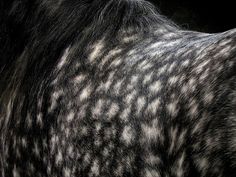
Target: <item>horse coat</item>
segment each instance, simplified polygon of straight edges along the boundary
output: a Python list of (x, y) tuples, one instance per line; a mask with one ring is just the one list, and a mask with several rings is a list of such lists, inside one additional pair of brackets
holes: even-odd
[(0, 40), (1, 47), (0, 74), (0, 177), (7, 177), (232, 177), (236, 175), (236, 40), (236, 30), (234, 29), (221, 33), (212, 34), (183, 30), (159, 14), (151, 4), (142, 0), (25, 0), (2, 0), (0, 4), (1, 17)]

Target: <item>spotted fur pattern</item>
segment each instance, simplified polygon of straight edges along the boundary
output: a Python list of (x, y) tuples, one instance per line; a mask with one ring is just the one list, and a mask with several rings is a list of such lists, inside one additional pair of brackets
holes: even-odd
[[(7, 1), (3, 0), (0, 9), (5, 9), (1, 24), (1, 42), (4, 46), (1, 51), (0, 121), (0, 176), (5, 177), (232, 177), (236, 175), (236, 40), (236, 29), (216, 34), (209, 34), (183, 30), (161, 16), (152, 5), (142, 0), (85, 0), (80, 2), (75, 0), (63, 0)], [(6, 30), (10, 26), (18, 29)]]

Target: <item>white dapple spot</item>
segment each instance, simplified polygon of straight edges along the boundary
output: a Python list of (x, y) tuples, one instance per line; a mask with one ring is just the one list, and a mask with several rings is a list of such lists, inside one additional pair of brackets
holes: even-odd
[(123, 142), (125, 142), (126, 145), (130, 145), (132, 143), (132, 139), (134, 139), (134, 136), (132, 128), (129, 126), (125, 126), (125, 129), (124, 127), (121, 137), (123, 138), (121, 138)]
[(90, 62), (96, 61), (94, 60), (98, 57), (99, 57), (102, 51), (102, 49), (105, 47), (104, 44), (105, 46), (104, 41), (103, 39), (98, 41), (92, 46), (92, 51), (89, 56), (88, 58)]
[(154, 81), (154, 83), (152, 83), (149, 87), (150, 92), (154, 94), (159, 92), (161, 90), (162, 86), (162, 85), (161, 81), (157, 80), (158, 81)]

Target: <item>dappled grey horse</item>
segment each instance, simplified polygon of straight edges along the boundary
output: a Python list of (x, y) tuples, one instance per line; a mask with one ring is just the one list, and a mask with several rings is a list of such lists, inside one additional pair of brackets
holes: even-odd
[(0, 124), (0, 177), (7, 177), (232, 177), (236, 175), (236, 29), (221, 33), (211, 34), (183, 30), (159, 14), (151, 4), (142, 0), (2, 0), (0, 4)]

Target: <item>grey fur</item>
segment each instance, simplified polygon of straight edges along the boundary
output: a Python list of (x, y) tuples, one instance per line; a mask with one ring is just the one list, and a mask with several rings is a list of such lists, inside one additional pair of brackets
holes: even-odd
[[(77, 1), (73, 0), (48, 1), (38, 0), (34, 2), (22, 1), (3, 2), (1, 8), (5, 8), (4, 21), (1, 25), (8, 28), (9, 23), (21, 29), (2, 36), (1, 41), (6, 47), (0, 51), (3, 53), (0, 80), (2, 84), (0, 96), (0, 131), (1, 135), (0, 158), (0, 171), (2, 177), (140, 177), (232, 177), (236, 175), (236, 51), (236, 29), (216, 34), (209, 34), (183, 30), (164, 18), (147, 2), (140, 0)], [(16, 38), (17, 44), (11, 41), (15, 33), (23, 36), (24, 40)]]

